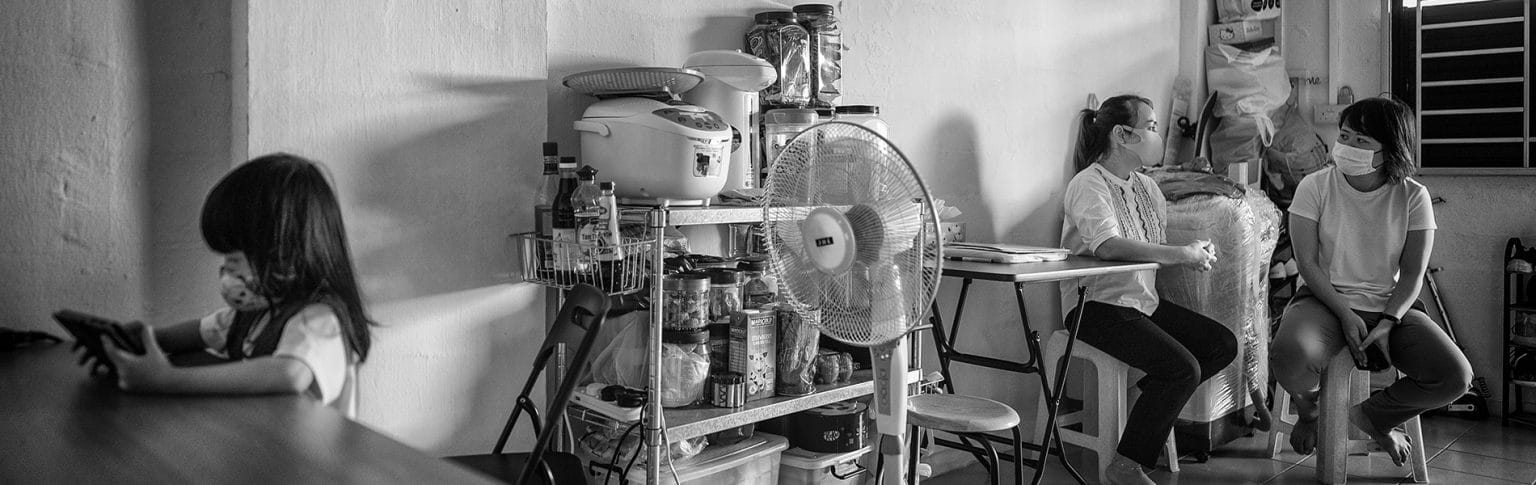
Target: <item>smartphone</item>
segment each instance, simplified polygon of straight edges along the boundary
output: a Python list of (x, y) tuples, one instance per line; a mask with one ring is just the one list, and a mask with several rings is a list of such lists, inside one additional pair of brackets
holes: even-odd
[(75, 338), (77, 344), (82, 348), (110, 373), (115, 372), (103, 346), (100, 339), (104, 336), (118, 347), (142, 356), (146, 351), (140, 333), (129, 329), (121, 323), (105, 318), (81, 312), (65, 309), (54, 313), (53, 316), (58, 323)]

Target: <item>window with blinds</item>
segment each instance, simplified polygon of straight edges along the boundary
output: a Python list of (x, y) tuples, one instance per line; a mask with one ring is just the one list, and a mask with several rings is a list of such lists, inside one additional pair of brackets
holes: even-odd
[(1391, 1), (1392, 93), (1415, 108), (1418, 114), (1421, 139), (1419, 158), (1425, 173), (1536, 174), (1536, 164), (1532, 163), (1533, 144), (1531, 100), (1536, 94), (1530, 79), (1532, 28), (1529, 0), (1401, 0)]

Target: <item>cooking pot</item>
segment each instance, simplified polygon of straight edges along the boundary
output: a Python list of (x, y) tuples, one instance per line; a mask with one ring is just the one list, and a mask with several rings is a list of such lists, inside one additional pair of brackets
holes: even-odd
[(574, 122), (574, 129), (580, 133), (581, 152), (585, 162), (616, 182), (615, 194), (623, 203), (654, 205), (704, 205), (721, 191), (727, 180), (727, 165), (731, 149), (732, 128), (718, 114), (696, 106), (637, 97), (622, 97), (597, 101), (586, 109), (581, 120)]

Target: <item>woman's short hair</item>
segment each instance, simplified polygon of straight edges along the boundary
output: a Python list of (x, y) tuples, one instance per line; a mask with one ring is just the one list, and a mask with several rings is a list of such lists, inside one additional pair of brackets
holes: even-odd
[(1382, 170), (1387, 175), (1389, 183), (1395, 183), (1416, 173), (1415, 144), (1417, 138), (1415, 116), (1411, 108), (1399, 101), (1383, 97), (1374, 97), (1358, 101), (1345, 108), (1339, 119), (1339, 128), (1347, 127), (1358, 133), (1372, 138), (1380, 143), (1384, 162)]

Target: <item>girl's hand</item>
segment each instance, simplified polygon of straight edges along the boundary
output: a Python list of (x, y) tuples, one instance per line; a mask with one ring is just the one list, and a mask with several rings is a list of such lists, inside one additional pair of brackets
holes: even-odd
[(125, 391), (139, 391), (152, 390), (160, 386), (160, 382), (168, 376), (174, 369), (161, 349), (155, 337), (153, 327), (136, 322), (145, 350), (144, 355), (136, 355), (118, 347), (103, 336), (101, 344), (117, 369), (118, 386)]
[(1212, 242), (1203, 240), (1198, 240), (1184, 246), (1183, 248), (1186, 255), (1186, 264), (1195, 267), (1201, 271), (1209, 271), (1217, 260), (1215, 246)]
[(1364, 354), (1365, 345), (1361, 344), (1367, 336), (1367, 328), (1362, 318), (1352, 311), (1345, 311), (1339, 318), (1341, 329), (1347, 341), (1347, 348), (1357, 363), (1366, 362), (1368, 357)]
[(1390, 363), (1389, 338), (1389, 333), (1397, 323), (1389, 320), (1384, 322), (1380, 321), (1368, 334), (1362, 341), (1359, 346), (1362, 352), (1372, 344), (1378, 345), (1383, 354), (1387, 356)]

